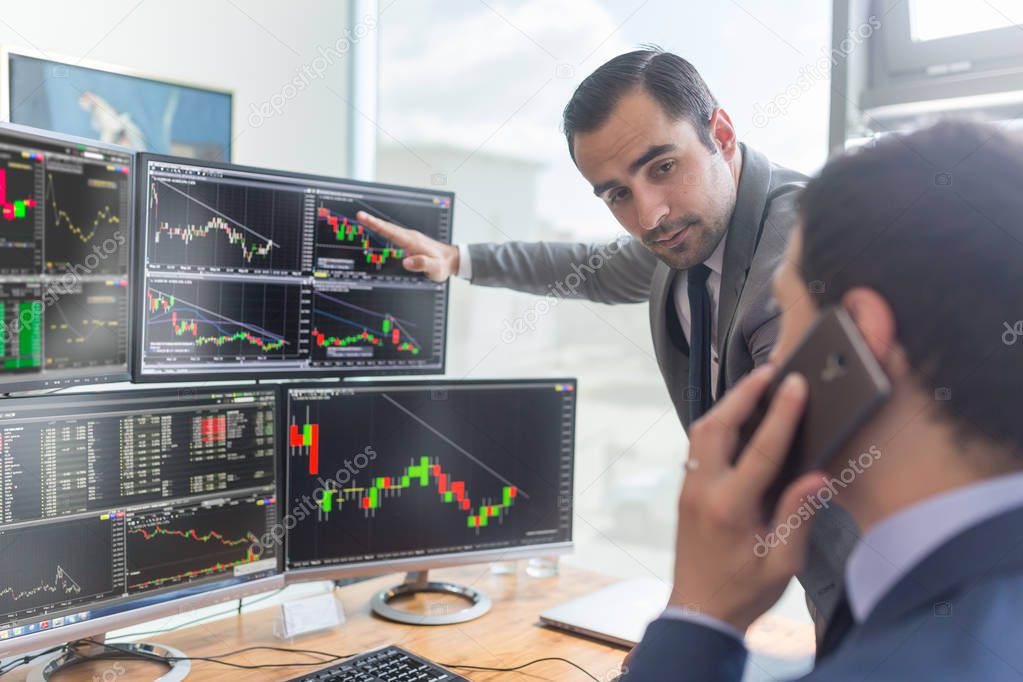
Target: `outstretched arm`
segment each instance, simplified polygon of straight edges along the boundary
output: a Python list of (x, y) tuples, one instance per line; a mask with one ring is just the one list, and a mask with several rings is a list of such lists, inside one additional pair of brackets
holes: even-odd
[[(503, 244), (473, 244), (467, 248), (471, 261), (472, 283), (485, 286), (502, 287), (540, 295), (553, 295), (605, 303), (625, 303), (644, 302), (649, 298), (651, 277), (657, 261), (654, 255), (637, 241), (625, 237), (606, 243), (511, 242)], [(466, 268), (458, 247), (436, 241), (418, 231), (402, 227), (360, 211), (356, 216), (359, 221), (406, 252), (402, 265), (409, 271), (422, 273), (434, 281), (440, 282)]]

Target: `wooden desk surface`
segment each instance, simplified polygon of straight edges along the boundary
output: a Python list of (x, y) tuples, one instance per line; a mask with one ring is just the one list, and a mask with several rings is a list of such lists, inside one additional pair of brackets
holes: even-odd
[[(255, 645), (312, 649), (340, 654), (359, 653), (392, 643), (442, 664), (460, 663), (496, 667), (512, 667), (544, 656), (561, 656), (576, 663), (601, 680), (612, 679), (626, 653), (624, 649), (561, 633), (539, 625), (538, 614), (547, 608), (617, 581), (613, 578), (562, 564), (560, 577), (537, 579), (525, 575), (521, 561), (518, 575), (492, 576), (488, 564), (430, 571), (431, 579), (455, 582), (481, 590), (493, 600), (493, 610), (474, 621), (450, 626), (412, 626), (388, 622), (369, 613), (369, 598), (375, 592), (401, 582), (403, 575), (394, 574), (337, 589), (348, 620), (341, 628), (285, 642), (273, 636), (274, 619), (280, 609), (275, 606), (147, 638), (146, 641), (174, 646), (189, 656), (209, 656)], [(99, 680), (103, 682), (155, 678), (161, 669), (152, 663), (99, 661), (85, 664), (54, 678), (55, 682), (70, 680)], [(215, 680), (284, 680), (311, 671), (317, 667), (259, 670), (238, 670), (207, 662), (194, 662), (187, 682)], [(453, 670), (472, 680), (525, 679), (567, 681), (588, 679), (582, 673), (563, 662), (542, 662), (515, 673)], [(256, 664), (302, 660), (297, 654), (260, 651), (230, 657), (231, 663)], [(450, 604), (453, 609), (462, 606), (444, 596), (426, 595), (403, 607), (420, 606), (434, 610)], [(10, 680), (24, 680), (25, 668), (11, 674)]]

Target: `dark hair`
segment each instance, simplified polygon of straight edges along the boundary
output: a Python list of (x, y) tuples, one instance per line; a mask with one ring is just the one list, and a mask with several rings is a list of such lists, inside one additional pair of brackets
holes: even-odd
[(1023, 420), (1019, 414), (1023, 375), (1023, 318), (1023, 140), (986, 123), (949, 119), (914, 133), (888, 136), (872, 146), (831, 160), (800, 194), (803, 242), (799, 270), (820, 305), (838, 303), (847, 290), (861, 285), (880, 292), (894, 312), (897, 341), (903, 346), (916, 381), (934, 397), (939, 418), (948, 418), (962, 443), (981, 438), (1023, 453)]
[(563, 127), (571, 156), (574, 161), (574, 135), (593, 131), (605, 122), (623, 95), (640, 85), (656, 100), (667, 114), (677, 120), (685, 118), (692, 123), (704, 145), (714, 153), (716, 147), (710, 135), (709, 122), (718, 103), (697, 70), (686, 59), (654, 47), (620, 55), (601, 65), (578, 86), (563, 112)]

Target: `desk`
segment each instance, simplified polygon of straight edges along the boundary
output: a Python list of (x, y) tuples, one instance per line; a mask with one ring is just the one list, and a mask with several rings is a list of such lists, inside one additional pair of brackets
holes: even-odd
[[(392, 643), (440, 663), (460, 663), (508, 668), (544, 656), (561, 656), (574, 662), (602, 680), (611, 678), (626, 654), (624, 649), (566, 634), (538, 625), (538, 614), (549, 607), (613, 583), (617, 579), (562, 564), (560, 576), (540, 579), (525, 576), (522, 561), (518, 575), (491, 576), (489, 564), (431, 571), (430, 578), (469, 585), (486, 593), (494, 601), (492, 611), (474, 621), (450, 626), (412, 626), (389, 622), (371, 615), (368, 604), (371, 594), (402, 581), (404, 574), (386, 576), (338, 589), (348, 622), (339, 629), (303, 637), (289, 644), (273, 637), (273, 623), (279, 607), (269, 607), (144, 639), (173, 646), (190, 656), (207, 656), (255, 645), (313, 649), (340, 654), (359, 653)], [(54, 682), (81, 680), (112, 682), (155, 678), (161, 668), (148, 662), (107, 661), (84, 664), (55, 678)], [(311, 671), (316, 667), (266, 670), (237, 670), (207, 662), (195, 662), (186, 682), (240, 680), (277, 681)], [(471, 680), (497, 680), (504, 679), (582, 681), (589, 678), (563, 662), (542, 662), (515, 673), (454, 670)], [(255, 664), (300, 660), (296, 654), (260, 651), (238, 655), (228, 660), (237, 664)], [(23, 680), (27, 669), (21, 668), (4, 680)], [(445, 596), (423, 595), (415, 600), (446, 600)]]

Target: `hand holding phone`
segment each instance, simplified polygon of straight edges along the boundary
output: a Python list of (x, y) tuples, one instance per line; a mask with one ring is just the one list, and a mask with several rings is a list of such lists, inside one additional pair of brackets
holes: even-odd
[(797, 347), (778, 369), (774, 379), (751, 416), (740, 429), (740, 441), (737, 453), (743, 452), (762, 421), (781, 381), (792, 372), (797, 372), (806, 378), (808, 385), (807, 405), (792, 445), (776, 479), (768, 489), (762, 502), (762, 511), (765, 521), (770, 521), (782, 493), (791, 483), (807, 472), (825, 467), (866, 421), (879, 409), (891, 392), (890, 382), (846, 310), (840, 306), (832, 306), (823, 310)]

